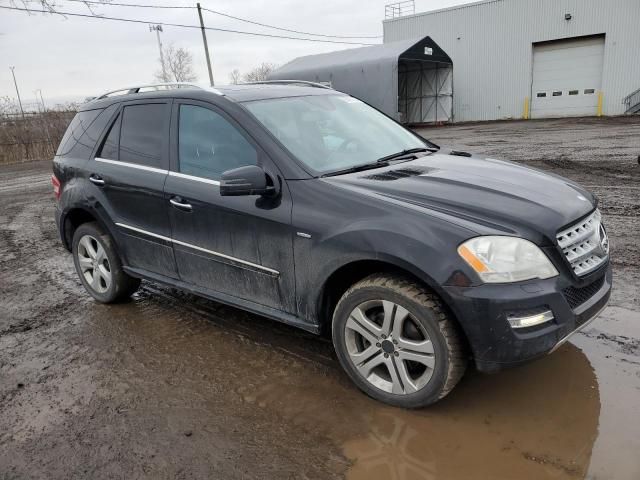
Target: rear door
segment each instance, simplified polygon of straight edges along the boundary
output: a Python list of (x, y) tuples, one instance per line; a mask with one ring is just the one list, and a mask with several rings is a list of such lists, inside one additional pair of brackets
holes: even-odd
[[(180, 278), (184, 281), (209, 290), (290, 313), (295, 313), (295, 291), (291, 221), (291, 198), (285, 182), (279, 178), (277, 169), (265, 153), (241, 127), (222, 111), (207, 103), (175, 100), (173, 107), (172, 128), (172, 168), (165, 186), (167, 204), (172, 204), (168, 214), (171, 220), (174, 250)], [(224, 171), (242, 166), (257, 164), (263, 166), (278, 181), (282, 183), (282, 196), (276, 199), (253, 196), (224, 197), (220, 195), (219, 180)]]
[(168, 175), (169, 155), (168, 156), (171, 102), (163, 100), (148, 100), (124, 103), (113, 117), (110, 125), (93, 159), (88, 166), (90, 174), (89, 180), (94, 184), (97, 203), (117, 225), (119, 232), (119, 242), (128, 266), (167, 276), (178, 278), (170, 237), (170, 226), (168, 216), (168, 207), (163, 194), (164, 183)]

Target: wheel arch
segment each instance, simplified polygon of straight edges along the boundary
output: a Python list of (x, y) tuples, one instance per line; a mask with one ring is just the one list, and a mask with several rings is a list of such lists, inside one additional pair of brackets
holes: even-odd
[(109, 233), (111, 237), (115, 239), (111, 229), (108, 226), (96, 212), (86, 207), (73, 207), (64, 213), (61, 217), (60, 227), (62, 235), (63, 245), (68, 251), (72, 251), (72, 246), (73, 236), (78, 227), (85, 223), (96, 222), (104, 231)]
[(396, 258), (384, 258), (380, 259), (365, 259), (352, 261), (337, 268), (325, 280), (318, 297), (318, 307), (321, 333), (325, 336), (330, 336), (332, 319), (337, 303), (349, 287), (368, 276), (375, 273), (387, 273), (391, 275), (400, 275), (410, 279), (415, 282), (424, 286), (435, 293), (440, 299), (459, 330), (464, 340), (468, 345), (468, 340), (465, 332), (457, 318), (454, 310), (450, 305), (450, 300), (446, 294), (432, 278), (412, 265)]

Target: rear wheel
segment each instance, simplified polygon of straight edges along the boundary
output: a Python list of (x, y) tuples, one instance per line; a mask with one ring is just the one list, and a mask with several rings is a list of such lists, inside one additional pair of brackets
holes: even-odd
[(343, 296), (336, 307), (333, 320), (333, 341), (340, 362), (345, 370), (358, 387), (370, 396), (389, 404), (407, 408), (415, 408), (432, 404), (447, 395), (459, 381), (466, 368), (466, 358), (463, 345), (455, 324), (445, 311), (439, 298), (421, 285), (399, 276), (372, 275), (352, 286)]
[(96, 222), (82, 224), (74, 233), (72, 247), (75, 268), (86, 290), (98, 301), (104, 303), (113, 303), (127, 298), (137, 290), (141, 281), (128, 275), (122, 270), (122, 265), (120, 259), (109, 235), (101, 229)]

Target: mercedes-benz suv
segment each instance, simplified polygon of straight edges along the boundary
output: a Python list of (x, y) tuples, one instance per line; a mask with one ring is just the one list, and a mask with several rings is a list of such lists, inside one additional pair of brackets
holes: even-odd
[(608, 241), (595, 196), (571, 181), (508, 162), (440, 148), (354, 97), (321, 86), (292, 81), (223, 87), (218, 90), (181, 85), (136, 87), (106, 94), (84, 105), (73, 119), (56, 153), (52, 180), (57, 201), (56, 219), (63, 245), (72, 252), (76, 270), (88, 293), (105, 304), (128, 298), (144, 279), (178, 288), (319, 334), (330, 335), (341, 366), (360, 389), (378, 400), (402, 407), (421, 407), (441, 399), (458, 383), (469, 362), (481, 371), (492, 372), (546, 355), (598, 315), (609, 299), (612, 281)]

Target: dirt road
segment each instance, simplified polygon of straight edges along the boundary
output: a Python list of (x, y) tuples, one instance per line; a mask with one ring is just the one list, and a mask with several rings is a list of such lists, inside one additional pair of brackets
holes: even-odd
[(639, 479), (640, 473), (640, 256), (636, 245), (640, 234), (640, 118), (624, 119), (496, 123), (424, 130), (426, 135), (439, 142), (533, 165), (580, 181), (599, 194), (612, 243), (615, 290), (609, 307), (591, 327), (552, 355), (529, 365), (488, 377), (470, 372), (451, 395), (431, 409), (404, 411), (383, 406), (359, 393), (340, 370), (329, 342), (274, 322), (147, 282), (131, 302), (114, 306), (97, 305), (85, 294), (73, 268), (72, 259), (60, 245), (54, 229), (49, 162), (0, 167), (0, 479), (143, 478), (232, 478), (471, 479)]

